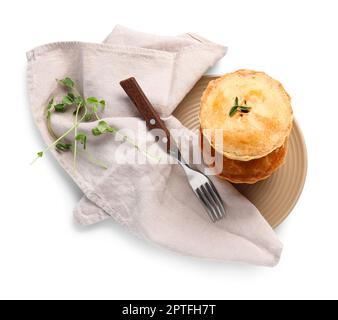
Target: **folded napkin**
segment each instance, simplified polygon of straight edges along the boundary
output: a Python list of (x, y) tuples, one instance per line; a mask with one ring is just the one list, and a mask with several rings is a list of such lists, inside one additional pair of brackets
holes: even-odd
[[(73, 170), (71, 153), (52, 152), (63, 168), (67, 171), (85, 194), (74, 210), (76, 221), (87, 226), (110, 217), (141, 238), (152, 241), (172, 250), (197, 257), (238, 261), (259, 265), (273, 266), (278, 263), (282, 249), (282, 245), (271, 228), (256, 208), (229, 183), (212, 178), (227, 207), (227, 217), (215, 224), (211, 223), (201, 204), (190, 188), (184, 173), (179, 165), (149, 161), (143, 164), (133, 161), (140, 153), (130, 143), (111, 135), (93, 137), (90, 132), (97, 122), (79, 124), (79, 131), (88, 134), (88, 149), (95, 157), (107, 165), (108, 169), (104, 170), (90, 163), (85, 153), (79, 152), (77, 170)], [(136, 32), (118, 25), (103, 44), (94, 44), (74, 42), (48, 44), (28, 52), (28, 87), (31, 109), (37, 125), (46, 143), (50, 144), (53, 140), (48, 131), (45, 119), (45, 109), (52, 92), (55, 97), (62, 94), (54, 81), (68, 76), (75, 80), (84, 96), (96, 96), (106, 100), (108, 106), (101, 116), (112, 126), (120, 130), (138, 145), (148, 146), (157, 160), (164, 153), (153, 141), (137, 112), (118, 83), (131, 76), (135, 77), (169, 128), (181, 129), (180, 134), (188, 139), (195, 136), (171, 115), (173, 111), (207, 69), (214, 65), (226, 52), (226, 48), (190, 33), (175, 37), (163, 37)], [(71, 114), (53, 114), (52, 125), (57, 136), (63, 133), (72, 126), (73, 118)]]

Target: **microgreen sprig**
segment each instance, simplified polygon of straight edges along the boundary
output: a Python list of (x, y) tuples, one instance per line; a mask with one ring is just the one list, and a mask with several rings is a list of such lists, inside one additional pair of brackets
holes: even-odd
[(101, 111), (104, 112), (106, 104), (105, 100), (100, 100), (95, 97), (88, 97), (86, 101), (89, 106), (91, 107), (91, 111), (87, 116), (88, 121), (92, 120), (93, 116), (94, 117), (98, 120), (100, 120), (99, 116), (98, 115), (98, 111), (99, 107), (101, 107)]
[(106, 133), (116, 133), (117, 130), (113, 128), (106, 122), (101, 120), (96, 127), (92, 129), (92, 134), (95, 136), (99, 136)]
[[(101, 105), (101, 110), (103, 111), (106, 104), (105, 100), (100, 100), (94, 97), (91, 97), (86, 100), (83, 98), (77, 89), (73, 80), (68, 77), (61, 80), (55, 80), (68, 92), (59, 103), (55, 103), (55, 99), (51, 98), (48, 103), (47, 108), (47, 127), (52, 137), (56, 140), (44, 149), (44, 150), (37, 153), (37, 157), (33, 160), (32, 164), (44, 156), (45, 153), (55, 147), (58, 152), (65, 152), (73, 149), (73, 162), (74, 170), (76, 169), (77, 151), (77, 144), (79, 143), (83, 145), (84, 150), (86, 150), (87, 144), (87, 136), (83, 133), (78, 133), (78, 125), (88, 117), (88, 106), (86, 102), (96, 105), (93, 106), (97, 119), (99, 119), (97, 107)], [(51, 121), (52, 112), (63, 113), (75, 107), (73, 126), (62, 135), (57, 138), (52, 128)], [(74, 139), (73, 143), (67, 143), (63, 140), (74, 130)], [(87, 158), (94, 159), (91, 155)], [(101, 165), (99, 166), (107, 168)]]
[(63, 143), (59, 142), (61, 143), (56, 144), (56, 146), (55, 146), (57, 151), (63, 152), (71, 150), (72, 144)]
[[(77, 89), (74, 81), (71, 78), (67, 77), (61, 80), (56, 80), (61, 87), (66, 90), (66, 95), (57, 103), (53, 97), (49, 99), (46, 110), (47, 127), (50, 135), (56, 140), (48, 146), (42, 151), (38, 152), (36, 157), (32, 162), (33, 165), (38, 159), (43, 157), (45, 153), (54, 148), (59, 152), (64, 152), (73, 151), (73, 165), (74, 171), (76, 171), (76, 167), (78, 151), (83, 153), (89, 161), (102, 168), (107, 170), (107, 166), (100, 161), (94, 158), (94, 156), (87, 151), (87, 142), (88, 138), (85, 133), (78, 132), (78, 128), (81, 122), (95, 119), (99, 121), (96, 127), (92, 129), (93, 136), (97, 137), (106, 134), (120, 134), (117, 129), (113, 128), (105, 121), (101, 120), (98, 113), (99, 111), (104, 112), (106, 105), (106, 101), (92, 96), (86, 99), (81, 95)], [(64, 113), (73, 109), (74, 118), (72, 127), (70, 128), (59, 137), (55, 133), (52, 127), (51, 119), (53, 112), (60, 113)], [(130, 139), (126, 136), (122, 135), (123, 139), (131, 144), (137, 149), (143, 152), (148, 156), (147, 151), (142, 150)], [(73, 142), (69, 143), (65, 141), (66, 137), (73, 132), (74, 134)], [(78, 142), (83, 146), (83, 150), (78, 150)]]

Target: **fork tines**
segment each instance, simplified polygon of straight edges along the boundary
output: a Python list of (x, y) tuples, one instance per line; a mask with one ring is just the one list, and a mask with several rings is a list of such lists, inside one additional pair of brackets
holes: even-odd
[(206, 182), (196, 189), (195, 191), (199, 199), (200, 199), (209, 215), (210, 219), (214, 222), (221, 220), (225, 215), (225, 210), (222, 199), (221, 198), (216, 189), (212, 184), (213, 183)]

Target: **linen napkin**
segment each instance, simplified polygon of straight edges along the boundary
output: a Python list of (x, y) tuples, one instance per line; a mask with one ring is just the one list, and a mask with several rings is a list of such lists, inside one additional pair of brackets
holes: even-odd
[[(141, 165), (133, 160), (141, 153), (119, 136), (127, 135), (138, 145), (150, 147), (155, 158), (162, 157), (164, 152), (153, 141), (145, 126), (119, 84), (121, 80), (131, 76), (136, 77), (147, 95), (169, 128), (181, 129), (181, 135), (188, 139), (195, 136), (170, 114), (208, 68), (214, 65), (226, 52), (226, 48), (194, 34), (186, 34), (175, 37), (163, 37), (136, 32), (118, 25), (102, 45), (76, 42), (51, 43), (28, 52), (28, 87), (31, 109), (37, 125), (46, 143), (52, 142), (45, 120), (45, 109), (52, 92), (54, 97), (62, 96), (54, 78), (60, 79), (68, 76), (74, 79), (85, 97), (96, 96), (108, 101), (106, 111), (101, 114), (110, 125), (122, 131), (114, 137), (107, 135), (93, 137), (90, 132), (97, 122), (81, 123), (78, 130), (88, 135), (88, 151), (108, 167), (107, 171), (92, 164), (87, 153), (81, 151), (78, 157), (77, 172), (72, 169), (72, 153), (52, 152), (63, 168), (68, 172), (85, 194), (74, 211), (77, 222), (84, 224), (92, 224), (110, 217), (138, 236), (178, 252), (199, 257), (244, 262), (258, 265), (273, 266), (278, 263), (283, 247), (274, 232), (255, 207), (229, 183), (211, 177), (227, 206), (227, 218), (212, 224), (188, 184), (184, 173), (179, 165), (149, 161)], [(73, 118), (71, 114), (53, 114), (52, 123), (55, 134), (59, 136), (72, 126)]]

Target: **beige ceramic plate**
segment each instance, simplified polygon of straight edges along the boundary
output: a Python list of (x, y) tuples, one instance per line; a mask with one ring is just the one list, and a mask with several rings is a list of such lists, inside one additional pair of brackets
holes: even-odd
[[(295, 206), (302, 191), (305, 181), (307, 169), (307, 156), (305, 143), (300, 129), (296, 121), (289, 140), (289, 149), (285, 165), (276, 172), (268, 179), (257, 183), (253, 185), (235, 185), (235, 187), (253, 203), (260, 211), (271, 226), (275, 228), (285, 220)], [(204, 76), (200, 80), (177, 108), (174, 114), (186, 127), (192, 130), (197, 130), (199, 127), (198, 113), (199, 115), (200, 98), (209, 81), (217, 77)]]

